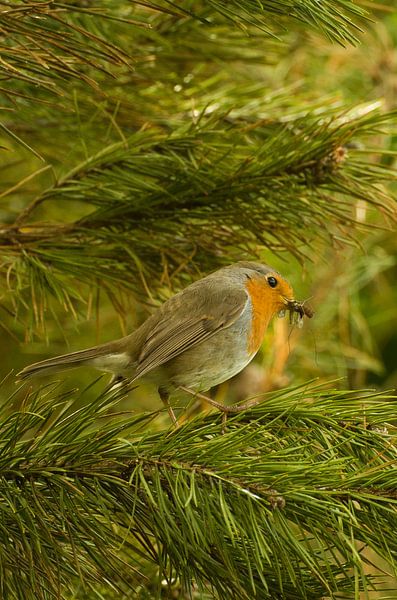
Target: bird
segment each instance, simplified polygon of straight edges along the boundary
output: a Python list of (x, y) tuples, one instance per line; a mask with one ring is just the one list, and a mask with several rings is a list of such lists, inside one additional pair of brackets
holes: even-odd
[(25, 367), (17, 376), (20, 381), (35, 375), (58, 371), (84, 365), (112, 373), (114, 383), (126, 380), (131, 383), (144, 377), (156, 383), (159, 395), (175, 425), (179, 425), (170, 402), (170, 395), (177, 389), (204, 399), (224, 413), (238, 412), (251, 405), (223, 405), (204, 395), (206, 391), (238, 374), (255, 356), (261, 345), (270, 322), (275, 315), (287, 312), (302, 321), (303, 316), (311, 317), (313, 313), (304, 303), (295, 300), (292, 287), (278, 271), (264, 264), (248, 261), (240, 261), (222, 268), (194, 282), (167, 300), (133, 332), (125, 337), (86, 349), (43, 360)]

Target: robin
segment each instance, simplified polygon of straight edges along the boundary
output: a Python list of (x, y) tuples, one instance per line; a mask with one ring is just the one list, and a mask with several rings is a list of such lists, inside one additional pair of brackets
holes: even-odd
[(253, 359), (261, 344), (270, 321), (274, 315), (287, 311), (301, 321), (304, 315), (311, 317), (313, 313), (302, 303), (295, 301), (292, 287), (278, 272), (268, 266), (252, 262), (239, 262), (223, 268), (195, 282), (169, 299), (135, 331), (126, 337), (87, 349), (40, 361), (24, 368), (18, 375), (21, 380), (42, 372), (48, 372), (86, 365), (115, 374), (113, 381), (127, 380), (133, 382), (145, 376), (153, 380), (173, 422), (178, 423), (169, 402), (170, 393), (177, 388), (203, 398), (225, 413), (243, 410), (252, 404), (225, 406), (202, 394), (210, 388), (227, 380), (237, 374)]

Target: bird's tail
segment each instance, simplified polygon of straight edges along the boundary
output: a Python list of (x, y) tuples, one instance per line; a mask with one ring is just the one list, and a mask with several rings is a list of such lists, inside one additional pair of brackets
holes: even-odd
[(76, 367), (83, 365), (88, 365), (99, 368), (101, 370), (116, 373), (120, 371), (128, 365), (128, 355), (115, 346), (114, 342), (113, 344), (105, 344), (80, 351), (70, 353), (34, 363), (26, 367), (16, 375), (18, 379), (23, 380), (44, 372), (50, 373)]

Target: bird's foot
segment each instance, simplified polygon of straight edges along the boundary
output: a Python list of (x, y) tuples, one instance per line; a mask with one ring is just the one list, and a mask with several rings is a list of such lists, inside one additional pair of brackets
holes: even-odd
[(179, 386), (179, 389), (196, 397), (203, 400), (216, 408), (222, 412), (222, 433), (226, 432), (225, 431), (226, 423), (228, 414), (236, 414), (242, 412), (259, 404), (262, 399), (260, 398), (248, 400), (248, 401), (242, 404), (224, 405), (201, 393), (195, 391), (187, 387), (183, 386)]
[(174, 412), (170, 404), (169, 399), (170, 395), (167, 389), (161, 386), (158, 388), (158, 392), (161, 400), (166, 408), (169, 415), (175, 428), (179, 428), (179, 424)]

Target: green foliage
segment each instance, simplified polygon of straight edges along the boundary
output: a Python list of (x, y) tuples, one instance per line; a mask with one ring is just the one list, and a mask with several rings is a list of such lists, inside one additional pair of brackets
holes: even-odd
[[(6, 393), (12, 382), (3, 383), (0, 420), (0, 597), (13, 599), (92, 598), (304, 599), (369, 597), (383, 586), (381, 571), (372, 567), (373, 551), (389, 574), (396, 572), (395, 397), (382, 392), (351, 392), (372, 383), (385, 390), (396, 386), (396, 279), (395, 192), (396, 114), (394, 72), (396, 18), (391, 4), (376, 5), (378, 25), (371, 25), (363, 4), (343, 0), (209, 1), (34, 1), (0, 2), (0, 70), (2, 77), (0, 228), (0, 343), (3, 371), (27, 364), (19, 340), (38, 334), (30, 353), (62, 353), (71, 338), (76, 349), (120, 335), (115, 310), (129, 321), (136, 318), (137, 300), (154, 302), (215, 267), (239, 259), (256, 257), (277, 267), (292, 282), (298, 298), (313, 296), (316, 318), (300, 332), (267, 332), (265, 389), (273, 390), (263, 404), (229, 419), (224, 436), (219, 415), (197, 416), (176, 431), (168, 429), (167, 415), (136, 410), (156, 406), (144, 384), (137, 390), (102, 391), (102, 381), (79, 392), (68, 384)], [(324, 387), (298, 383), (337, 374), (346, 376), (349, 391), (334, 391), (340, 381)], [(292, 378), (295, 387), (274, 392)], [(239, 382), (229, 384), (232, 398)]]
[[(277, 253), (286, 250), (297, 258), (308, 257), (310, 247), (316, 239), (349, 239), (356, 220), (346, 198), (362, 199), (392, 215), (395, 202), (376, 184), (394, 176), (380, 165), (369, 165), (359, 150), (349, 149), (350, 141), (373, 135), (392, 117), (379, 115), (321, 118), (308, 113), (304, 119), (290, 117), (287, 125), (281, 121), (251, 123), (240, 115), (237, 121), (227, 116), (202, 117), (198, 122), (167, 135), (141, 130), (125, 141), (106, 147), (79, 165), (34, 199), (11, 226), (3, 229), (1, 240), (4, 256), (2, 274), (18, 298), (28, 282), (33, 298), (24, 300), (36, 308), (36, 317), (41, 323), (47, 295), (52, 294), (65, 306), (71, 306), (77, 284), (82, 281), (93, 287), (98, 280), (104, 288), (112, 291), (116, 287), (147, 291), (147, 282), (170, 283), (171, 275), (193, 259), (204, 268), (223, 263), (225, 251), (229, 260), (254, 251), (257, 245)], [(30, 223), (31, 214), (45, 202), (78, 202), (93, 209), (86, 215), (70, 223)], [(325, 214), (330, 222), (325, 231), (323, 225)]]
[[(176, 3), (165, 0), (151, 3), (142, 2), (120, 3), (113, 0), (106, 0), (100, 3), (40, 1), (12, 3), (4, 2), (0, 15), (0, 28), (5, 34), (0, 46), (2, 61), (0, 69), (6, 79), (26, 84), (32, 84), (49, 92), (62, 95), (64, 82), (76, 80), (99, 90), (96, 76), (101, 73), (110, 77), (114, 76), (109, 66), (132, 66), (135, 60), (141, 55), (140, 44), (146, 33), (148, 38), (156, 39), (150, 30), (159, 26), (159, 21), (168, 16), (169, 23), (192, 21), (210, 27), (214, 18), (216, 22), (221, 15), (243, 29), (254, 27), (272, 35), (280, 29), (280, 17), (292, 18), (321, 30), (328, 36), (342, 44), (346, 42), (354, 43), (358, 41), (353, 32), (358, 28), (352, 18), (363, 18), (365, 11), (351, 2), (344, 0), (329, 0), (321, 6), (312, 0), (289, 0), (282, 2), (229, 2), (210, 0), (197, 3)], [(33, 99), (20, 89), (7, 85), (0, 90), (11, 98), (25, 97)], [(115, 25), (124, 33), (113, 42)], [(126, 36), (135, 38), (130, 51)]]
[(314, 384), (279, 392), (248, 412), (228, 420), (226, 433), (221, 435), (221, 416), (196, 417), (176, 431), (149, 432), (144, 430), (156, 414), (122, 414), (117, 407), (125, 392), (99, 394), (95, 402), (81, 405), (84, 396), (73, 390), (59, 397), (53, 385), (25, 396), (11, 412), (10, 400), (4, 404), (0, 433), (1, 519), (3, 534), (0, 548), (3, 598), (44, 598), (106, 584), (107, 593), (122, 593), (145, 582), (143, 574), (152, 562), (152, 597), (157, 597), (169, 586), (193, 591), (192, 580), (221, 598), (316, 598), (339, 591), (348, 594), (371, 584), (364, 574), (366, 559), (363, 548), (372, 548), (389, 560), (394, 570), (396, 553), (395, 430), (389, 424), (385, 430), (383, 422), (394, 418), (393, 398), (383, 394), (332, 392)]
[[(353, 242), (356, 220), (354, 200), (362, 199), (390, 215), (395, 212), (394, 201), (380, 184), (395, 177), (382, 163), (378, 139), (379, 129), (387, 130), (396, 117), (372, 111), (372, 104), (348, 109), (333, 97), (309, 97), (294, 86), (273, 85), (266, 63), (275, 63), (286, 50), (280, 41), (263, 35), (265, 29), (280, 33), (280, 17), (287, 15), (314, 26), (340, 41), (352, 39), (350, 15), (363, 13), (354, 3), (331, 0), (326, 6), (308, 1), (277, 3), (227, 2), (127, 4), (108, 1), (99, 6), (83, 3), (22, 3), (0, 13), (0, 20), (5, 31), (3, 68), (10, 92), (5, 92), (4, 144), (5, 148), (2, 226), (0, 233), (2, 287), (6, 295), (3, 305), (34, 332), (43, 331), (44, 311), (62, 308), (75, 314), (85, 309), (86, 297), (99, 286), (108, 294), (117, 310), (123, 310), (118, 293), (126, 289), (140, 297), (157, 296), (165, 285), (175, 289), (197, 275), (237, 258), (262, 255), (264, 250), (310, 260), (321, 242)], [(324, 230), (324, 217), (330, 225)]]

